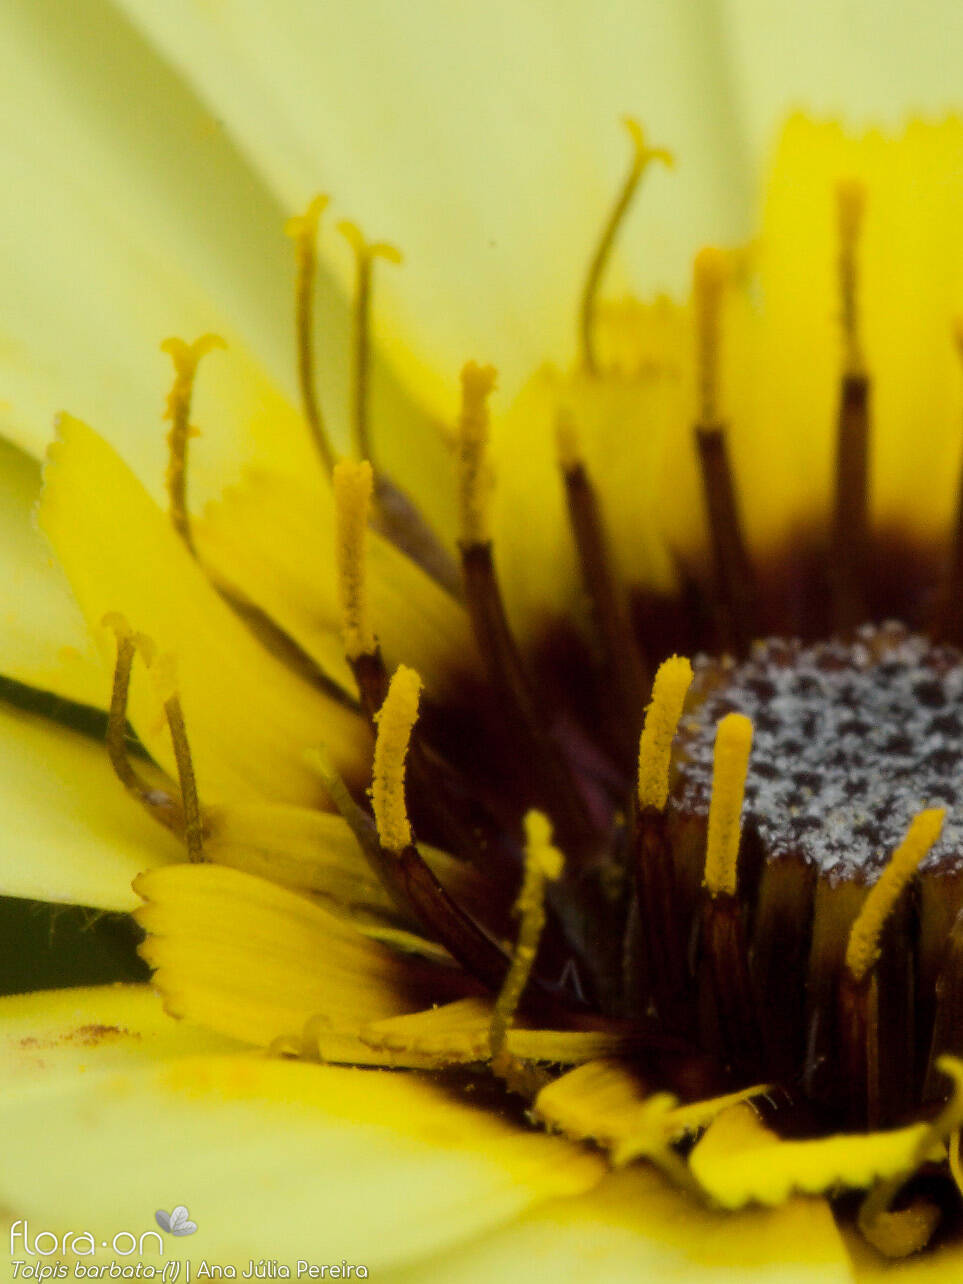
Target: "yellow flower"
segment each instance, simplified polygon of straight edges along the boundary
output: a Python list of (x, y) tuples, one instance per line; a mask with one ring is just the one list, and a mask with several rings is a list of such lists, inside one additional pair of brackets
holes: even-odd
[[(652, 202), (643, 251), (676, 277), (694, 245), (745, 232), (735, 114), (745, 108), (750, 157), (773, 99), (765, 10), (734, 4), (724, 34), (745, 74), (741, 103), (727, 89), (708, 13), (653, 14), (637, 27), (583, 6), (404, 12), (332, 14), (311, 6), (126, 4), (132, 24), (93, 4), (80, 31), (37, 2), (8, 8), (2, 82), (32, 129), (6, 139), (17, 171), (2, 216), (33, 262), (11, 255), (4, 354), (8, 575), (32, 586), (0, 637), (0, 671), (26, 686), (105, 713), (107, 751), (56, 721), (3, 709), (6, 892), (137, 913), (163, 1003), (139, 986), (6, 999), (3, 1202), (13, 1260), (131, 1256), (159, 1207), (190, 1206), (194, 1263), (339, 1265), (343, 1275), (470, 1280), (535, 1269), (562, 1277), (844, 1280), (877, 1276), (882, 1258), (927, 1249), (902, 1275), (951, 1279), (962, 1267), (957, 1229), (962, 1070), (959, 1054), (955, 758), (960, 662), (900, 627), (852, 628), (897, 613), (938, 640), (960, 641), (954, 541), (959, 370), (953, 343), (963, 126), (953, 120), (858, 140), (795, 116), (781, 137), (757, 245), (698, 255), (691, 303), (614, 301), (626, 211), (639, 178)], [(283, 345), (282, 208), (306, 207), (320, 146), (339, 197), (401, 230), (409, 263), (343, 222), (347, 253), (317, 278), (314, 244), (323, 201), (294, 220), (303, 414)], [(628, 185), (585, 275), (611, 167), (604, 129), (644, 74), (659, 87), (651, 135), (682, 153), (679, 186), (633, 121)], [(817, 57), (828, 85), (854, 79), (855, 39), (826, 53), (826, 15), (785, 15), (797, 69)], [(144, 398), (158, 341), (173, 327), (205, 338), (163, 343), (174, 364), (168, 459)], [(25, 521), (38, 483), (32, 451), (59, 399), (98, 427), (61, 415), (38, 513), (57, 571)], [(559, 129), (582, 80), (604, 83), (590, 137)], [(507, 201), (490, 168), (510, 145), (515, 187)], [(500, 79), (533, 48), (545, 54), (537, 76)], [(670, 650), (713, 653), (692, 668)]]

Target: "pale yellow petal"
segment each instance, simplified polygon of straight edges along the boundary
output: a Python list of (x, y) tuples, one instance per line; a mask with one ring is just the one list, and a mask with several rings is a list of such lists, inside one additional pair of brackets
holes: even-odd
[(591, 1191), (575, 1199), (557, 1201), (535, 1209), (507, 1227), (412, 1270), (390, 1275), (391, 1284), (413, 1284), (427, 1278), (442, 1284), (474, 1284), (482, 1279), (546, 1278), (564, 1284), (586, 1284), (598, 1280), (627, 1284), (651, 1280), (666, 1284), (850, 1284), (852, 1278), (845, 1252), (827, 1203), (799, 1198), (777, 1210), (758, 1210), (737, 1215), (712, 1213), (672, 1187), (651, 1167), (640, 1165), (612, 1174)]
[[(492, 525), (499, 578), (513, 624), (520, 634), (536, 634), (548, 617), (585, 615), (585, 594), (566, 505), (555, 437), (560, 410), (571, 416), (587, 471), (595, 489), (615, 573), (625, 585), (670, 591), (676, 582), (665, 533), (701, 537), (699, 498), (689, 433), (691, 414), (691, 354), (682, 347), (683, 319), (665, 301), (656, 309), (670, 333), (658, 362), (640, 376), (594, 379), (583, 375), (563, 376), (549, 366), (540, 370), (493, 424), (492, 460), (496, 475)], [(674, 469), (670, 488), (664, 486), (670, 459)]]
[(787, 112), (798, 109), (845, 118), (854, 126), (900, 127), (907, 111), (940, 115), (959, 106), (959, 67), (963, 58), (963, 33), (955, 0), (932, 0), (913, 9), (911, 21), (902, 0), (812, 0), (804, 5), (773, 5), (767, 0), (722, 0), (718, 6), (721, 34), (730, 61), (732, 94), (751, 156), (763, 161)]
[(298, 1041), (312, 1021), (324, 1056), (330, 1055), (325, 1041), (354, 1036), (368, 1023), (421, 1008), (465, 990), (459, 973), (383, 947), (308, 898), (253, 876), (223, 867), (183, 865), (147, 874), (136, 880), (136, 890), (147, 902), (136, 915), (149, 937), (141, 952), (156, 971), (154, 980), (171, 1012), (264, 1048), (279, 1039)]
[[(243, 485), (231, 489), (219, 503), (211, 505), (196, 531), (201, 556), (219, 580), (266, 611), (332, 678), (349, 691), (355, 686), (346, 662), (337, 594), (334, 553), (334, 511), (329, 487), (316, 491), (301, 481), (262, 471), (248, 476)], [(368, 532), (366, 566), (370, 621), (390, 670), (403, 661), (420, 671), (436, 695), (450, 694), (452, 681), (477, 665), (464, 609), (408, 558), (375, 532)]]
[(127, 912), (139, 903), (131, 888), (131, 879), (144, 870), (185, 858), (183, 847), (132, 799), (113, 775), (103, 744), (48, 720), (0, 705), (0, 737), (4, 746), (0, 761), (0, 811), (4, 817), (0, 842), (0, 894)]
[(46, 540), (36, 531), (34, 509), (41, 487), (40, 465), (9, 442), (0, 442), (0, 599), (4, 603), (0, 617), (0, 671), (2, 675), (80, 703), (103, 707), (109, 698), (109, 686), (94, 647), (62, 571), (53, 558)]
[[(625, 239), (625, 254), (644, 282), (680, 285), (687, 277), (690, 253), (700, 241), (745, 233), (748, 202), (727, 76), (715, 22), (689, 6), (586, 5), (576, 0), (546, 6), (509, 0), (453, 6), (433, 2), (399, 8), (391, 3), (332, 9), (287, 1), (268, 12), (252, 0), (223, 7), (182, 0), (162, 5), (125, 0), (126, 8), (218, 110), (241, 145), (285, 201), (300, 209), (315, 187), (334, 191), (342, 207), (372, 234), (393, 240), (407, 255), (402, 269), (382, 272), (376, 289), (377, 338), (402, 368), (452, 410), (454, 375), (468, 356), (495, 362), (510, 393), (545, 355), (569, 356), (576, 329), (576, 302), (589, 257), (628, 160), (618, 120), (629, 110), (645, 120), (652, 138), (685, 157), (677, 177), (656, 174), (647, 183)], [(346, 280), (351, 259), (337, 246), (339, 271)]]
[(243, 805), (206, 810), (205, 856), (214, 863), (226, 865), (288, 887), (323, 895), (328, 901), (347, 910), (363, 907), (392, 912), (393, 904), (368, 863), (347, 823), (338, 814), (297, 807)]
[[(528, 1132), (416, 1076), (232, 1056), (187, 1058), (143, 1068), (112, 1066), (98, 1073), (93, 1055), (87, 1073), (38, 1089), (5, 1094), (0, 1110), (6, 1155), (0, 1179), (0, 1203), (30, 1222), (31, 1229), (85, 1227), (98, 1243), (125, 1228), (137, 1233), (154, 1228), (153, 1209), (184, 1202), (199, 1229), (188, 1245), (164, 1243), (164, 1258), (190, 1256), (243, 1269), (266, 1256), (285, 1263), (294, 1275), (297, 1261), (365, 1263), (372, 1275), (489, 1232), (547, 1198), (578, 1195), (601, 1176), (601, 1161), (560, 1140)], [(56, 1137), (56, 1163), (37, 1138)], [(148, 1239), (143, 1261), (156, 1261), (156, 1243)]]
[(210, 1031), (174, 1020), (164, 1012), (159, 996), (146, 985), (118, 985), (50, 991), (0, 998), (0, 1080), (5, 1100), (17, 1093), (48, 1091), (52, 1080), (73, 1080), (91, 1070), (128, 1071), (177, 1057), (236, 1051), (236, 1043)]
[[(367, 910), (398, 917), (399, 912), (363, 854), (356, 837), (340, 815), (304, 808), (285, 806), (238, 805), (205, 810), (207, 837), (204, 850), (208, 859), (281, 884), (325, 896), (330, 903), (344, 911)], [(418, 845), (423, 859), (464, 909), (483, 918), (491, 909), (491, 886), (472, 865), (424, 844)]]
[[(123, 463), (97, 435), (79, 421), (64, 417), (46, 472), (40, 520), (55, 549), (108, 665), (112, 666), (115, 642), (101, 621), (108, 612), (122, 612), (134, 629), (148, 635), (161, 653), (174, 653), (177, 679), (202, 802), (225, 798), (315, 803), (324, 798), (317, 777), (303, 761), (303, 751), (324, 742), (344, 772), (357, 778), (364, 772), (366, 734), (359, 718), (334, 700), (306, 684), (260, 646), (239, 619), (218, 596), (162, 514)], [(156, 759), (174, 774), (172, 752), (155, 693), (138, 662), (132, 687), (131, 721)]]
[(195, 416), (205, 433), (194, 452), (190, 491), (195, 502), (217, 492), (243, 459), (272, 458), (277, 466), (304, 473), (318, 466), (300, 420), (276, 381), (296, 382), (290, 328), (290, 249), (281, 231), (286, 210), (258, 183), (216, 118), (106, 0), (66, 8), (55, 0), (11, 0), (0, 15), (0, 130), (6, 177), (0, 196), (4, 249), (0, 271), (0, 425), (6, 434), (41, 457), (56, 413), (67, 408), (95, 422), (158, 496), (162, 488), (166, 450), (161, 415), (171, 364), (158, 345), (169, 334), (221, 333), (230, 347), (206, 364), (199, 382)]

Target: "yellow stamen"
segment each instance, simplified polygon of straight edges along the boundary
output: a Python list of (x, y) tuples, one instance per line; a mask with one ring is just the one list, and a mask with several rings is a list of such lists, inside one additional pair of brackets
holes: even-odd
[(462, 401), (456, 437), (456, 448), (461, 544), (466, 547), (488, 543), (488, 501), (493, 481), (487, 454), (490, 421), (487, 400), (496, 383), (496, 372), (493, 366), (480, 366), (471, 361), (461, 371)]
[(721, 335), (720, 319), (725, 288), (729, 278), (729, 259), (722, 250), (706, 246), (696, 256), (694, 263), (693, 289), (697, 336), (697, 368), (700, 400), (699, 421), (704, 427), (718, 424), (718, 406)]
[(372, 452), (369, 433), (368, 410), (370, 336), (370, 314), (372, 263), (377, 257), (397, 265), (402, 262), (402, 255), (396, 247), (386, 242), (367, 242), (357, 225), (349, 221), (343, 221), (338, 224), (338, 229), (351, 245), (356, 261), (356, 286), (353, 321), (353, 354), (352, 421), (354, 449), (360, 458), (370, 457)]
[(709, 812), (704, 884), (713, 897), (722, 893), (732, 896), (736, 893), (738, 856), (741, 834), (741, 815), (746, 777), (753, 736), (753, 724), (747, 716), (731, 712), (719, 721), (715, 740), (713, 778)]
[(370, 463), (343, 460), (335, 466), (333, 477), (336, 527), (335, 550), (345, 652), (350, 661), (374, 652), (376, 643), (368, 621), (365, 570), (365, 545), (369, 512), (373, 487), (373, 473)]
[(504, 1050), (507, 1033), (515, 1014), (534, 964), (545, 921), (545, 883), (559, 879), (563, 866), (563, 855), (552, 843), (551, 823), (543, 813), (531, 809), (525, 816), (525, 862), (522, 886), (514, 907), (514, 913), (520, 920), (519, 932), (511, 963), (494, 1008), (489, 1037), (492, 1061), (499, 1060)]
[(175, 379), (168, 395), (164, 417), (172, 423), (167, 439), (169, 452), (166, 479), (171, 521), (178, 533), (193, 554), (194, 548), (186, 499), (188, 441), (200, 433), (189, 421), (196, 370), (201, 358), (212, 350), (226, 347), (224, 340), (217, 335), (208, 333), (203, 335), (190, 344), (180, 338), (172, 337), (162, 341), (161, 350), (171, 355), (175, 369)]
[[(915, 1198), (907, 1208), (894, 1212), (889, 1208), (903, 1185), (944, 1142), (958, 1133), (963, 1121), (963, 1061), (945, 1054), (937, 1059), (937, 1068), (954, 1082), (950, 1096), (943, 1109), (929, 1127), (924, 1129), (907, 1166), (902, 1172), (879, 1183), (868, 1196), (859, 1211), (858, 1221), (861, 1232), (878, 1251), (889, 1258), (903, 1258), (920, 1251), (929, 1241), (940, 1219), (940, 1210), (923, 1196)], [(952, 1168), (953, 1142), (949, 1148)]]
[(885, 922), (902, 892), (929, 851), (939, 838), (945, 816), (945, 809), (930, 809), (917, 814), (913, 819), (903, 841), (893, 854), (879, 879), (870, 890), (850, 931), (845, 960), (846, 969), (856, 982), (862, 982), (876, 964), (880, 954), (879, 940)]
[(670, 168), (674, 163), (674, 156), (665, 149), (650, 147), (646, 144), (642, 127), (636, 119), (625, 116), (624, 123), (632, 141), (633, 153), (631, 165), (620, 192), (605, 224), (597, 247), (590, 263), (583, 290), (579, 317), (582, 360), (591, 373), (599, 372), (594, 342), (594, 324), (597, 299), (601, 278), (610, 256), (615, 239), (643, 176), (651, 162), (658, 160)]
[(304, 214), (290, 218), (285, 225), (285, 232), (294, 240), (296, 260), (296, 328), (298, 352), (298, 370), (303, 412), (326, 470), (330, 476), (336, 461), (336, 455), (329, 440), (317, 397), (315, 386), (313, 348), (314, 294), (316, 268), (316, 237), (319, 220), (330, 199), (324, 195), (317, 195), (312, 199)]
[(412, 836), (405, 802), (405, 765), (411, 734), (417, 718), (422, 682), (420, 676), (413, 670), (403, 665), (398, 667), (390, 682), (388, 693), (378, 715), (371, 795), (375, 819), (381, 845), (389, 852), (398, 853), (411, 844)]
[(641, 809), (651, 806), (660, 811), (665, 807), (668, 795), (671, 748), (682, 712), (684, 701), (693, 677), (692, 665), (686, 657), (672, 656), (659, 666), (653, 683), (651, 703), (647, 706), (639, 747), (638, 786), (638, 801)]
[(866, 185), (853, 177), (838, 181), (836, 189), (839, 241), (839, 257), (838, 261), (841, 316), (844, 344), (844, 367), (846, 375), (858, 375), (864, 371), (859, 332), (857, 250), (861, 232), (866, 200)]

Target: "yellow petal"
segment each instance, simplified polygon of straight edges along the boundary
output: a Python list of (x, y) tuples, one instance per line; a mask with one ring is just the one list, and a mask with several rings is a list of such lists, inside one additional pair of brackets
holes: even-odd
[(741, 379), (742, 391), (733, 414), (732, 448), (751, 537), (757, 542), (769, 538), (794, 516), (823, 514), (832, 491), (833, 438), (842, 352), (836, 272), (837, 239), (834, 185), (841, 178), (854, 177), (866, 184), (866, 213), (858, 251), (860, 308), (866, 364), (872, 379), (872, 499), (877, 520), (908, 522), (922, 535), (944, 534), (955, 495), (959, 459), (960, 373), (951, 327), (963, 299), (957, 232), (963, 212), (963, 122), (951, 119), (934, 126), (912, 123), (893, 140), (874, 132), (855, 139), (836, 124), (815, 124), (795, 116), (784, 131), (767, 187), (759, 254), (764, 324), (753, 380)]
[[(205, 855), (211, 862), (229, 866), (285, 886), (325, 896), (329, 907), (356, 920), (369, 935), (376, 927), (390, 933), (385, 917), (411, 927), (416, 925), (399, 911), (368, 863), (355, 835), (340, 815), (304, 808), (286, 806), (234, 805), (205, 809)], [(420, 855), (450, 893), (467, 912), (483, 921), (491, 909), (491, 885), (475, 867), (426, 844), (419, 844)]]
[(145, 874), (134, 887), (147, 903), (135, 915), (149, 936), (141, 952), (156, 971), (154, 980), (172, 1013), (257, 1045), (268, 1046), (278, 1039), (299, 1039), (310, 1021), (316, 1026), (323, 1056), (334, 1055), (326, 1041), (355, 1035), (368, 1023), (430, 1005), (464, 988), (458, 973), (386, 949), (307, 898), (250, 875), (222, 867), (182, 865)]
[(61, 568), (53, 561), (48, 544), (35, 528), (33, 509), (41, 491), (40, 465), (9, 442), (0, 442), (0, 599), (4, 603), (0, 625), (0, 674), (80, 703), (104, 707), (109, 697), (109, 684)]
[[(877, 1180), (913, 1170), (918, 1145), (929, 1129), (925, 1123), (890, 1131), (801, 1141), (782, 1141), (764, 1129), (748, 1106), (738, 1106), (720, 1116), (691, 1154), (690, 1164), (697, 1181), (723, 1208), (736, 1209), (753, 1202), (777, 1206), (794, 1192), (823, 1193), (840, 1187), (866, 1189)], [(942, 1147), (935, 1146), (934, 1155), (938, 1158)]]
[(40, 457), (50, 434), (54, 414), (67, 407), (96, 423), (159, 496), (166, 462), (161, 413), (171, 365), (158, 346), (174, 329), (188, 337), (215, 330), (231, 345), (203, 370), (195, 410), (205, 435), (194, 453), (190, 493), (195, 504), (219, 489), (241, 459), (267, 458), (300, 473), (317, 465), (299, 417), (275, 385), (277, 376), (294, 383), (294, 365), (285, 333), (290, 310), (290, 252), (281, 232), (284, 213), (241, 160), (215, 115), (202, 105), (148, 44), (108, 6), (68, 13), (54, 3), (14, 0), (0, 17), (0, 128), (7, 180), (0, 195), (5, 250), (0, 268), (2, 431)]
[[(1, 1204), (28, 1219), (31, 1229), (85, 1227), (99, 1243), (127, 1227), (136, 1234), (153, 1227), (153, 1209), (184, 1202), (199, 1227), (186, 1252), (193, 1258), (243, 1267), (266, 1256), (285, 1263), (294, 1274), (297, 1260), (364, 1263), (374, 1274), (486, 1233), (546, 1198), (578, 1194), (599, 1179), (601, 1161), (560, 1140), (534, 1134), (460, 1100), (440, 1085), (411, 1076), (234, 1056), (184, 1058), (147, 1067), (110, 1067), (99, 1073), (92, 1055), (87, 1074), (3, 1097), (0, 1117), (7, 1153), (0, 1178)], [(57, 1137), (55, 1164), (37, 1136)], [(185, 1246), (166, 1243), (163, 1257), (181, 1257)], [(154, 1242), (143, 1260), (153, 1261)]]
[[(574, 1139), (590, 1139), (614, 1150), (626, 1143), (631, 1152), (633, 1138), (641, 1126), (650, 1134), (651, 1124), (645, 1120), (646, 1103), (653, 1091), (629, 1062), (603, 1058), (607, 1055), (600, 1050), (594, 1059), (561, 1076), (542, 1090), (535, 1101), (534, 1113), (548, 1126), (559, 1130)], [(730, 1107), (764, 1091), (764, 1087), (757, 1086), (734, 1093), (673, 1107), (670, 1100), (657, 1117), (664, 1144), (677, 1141), (704, 1128)], [(614, 1048), (608, 1057), (618, 1053)]]
[(172, 1020), (163, 1010), (160, 998), (146, 985), (115, 985), (44, 992), (0, 998), (0, 1079), (5, 1099), (19, 1092), (48, 1090), (52, 1079), (72, 1080), (90, 1070), (130, 1070), (175, 1057), (236, 1051), (236, 1043), (207, 1030)]
[[(212, 588), (167, 521), (123, 463), (93, 431), (78, 421), (65, 416), (46, 471), (40, 517), (108, 663), (112, 665), (114, 641), (102, 624), (105, 613), (120, 611), (136, 630), (149, 635), (160, 651), (175, 654), (179, 689), (202, 801), (224, 798), (316, 803), (323, 795), (316, 776), (302, 760), (304, 750), (324, 741), (343, 771), (357, 777), (363, 772), (365, 735), (359, 718), (301, 680), (262, 648)], [(138, 664), (132, 689), (130, 720), (156, 759), (174, 775), (173, 755), (154, 692)]]
[(0, 735), (5, 749), (0, 757), (0, 810), (4, 818), (0, 843), (0, 894), (126, 911), (139, 904), (129, 884), (140, 871), (185, 858), (182, 846), (133, 801), (113, 775), (103, 744), (54, 723), (0, 705)]
[[(633, 321), (645, 316), (646, 338), (656, 324), (664, 328), (656, 355), (649, 346), (638, 348), (647, 361), (639, 374), (592, 377), (579, 372), (566, 377), (547, 366), (537, 372), (493, 423), (492, 454), (497, 483), (493, 501), (493, 535), (500, 583), (517, 630), (529, 633), (547, 614), (571, 614), (584, 598), (557, 457), (556, 430), (560, 409), (570, 416), (578, 436), (579, 451), (600, 500), (602, 519), (616, 575), (625, 584), (665, 591), (674, 587), (674, 572), (665, 541), (665, 529), (691, 546), (701, 504), (690, 439), (692, 356), (684, 313), (662, 298), (653, 308), (632, 308)], [(519, 511), (525, 514), (524, 530), (519, 531)], [(672, 485), (664, 487), (672, 463)]]
[[(731, 239), (744, 230), (747, 204), (729, 85), (714, 26), (684, 8), (611, 12), (607, 18), (576, 0), (562, 0), (550, 8), (504, 0), (482, 6), (351, 9), (349, 15), (287, 0), (268, 15), (252, 0), (215, 9), (192, 0), (161, 5), (126, 0), (125, 6), (219, 111), (282, 199), (298, 210), (317, 187), (333, 191), (351, 216), (404, 249), (406, 266), (378, 278), (376, 335), (400, 369), (427, 384), (427, 367), (447, 382), (469, 356), (495, 362), (510, 393), (547, 353), (568, 356), (576, 330), (576, 299), (597, 237), (626, 165), (625, 141), (616, 123), (626, 111), (643, 112), (651, 136), (686, 159), (676, 178), (652, 177), (622, 243), (645, 279), (678, 284), (686, 278), (691, 250), (714, 235)], [(346, 281), (351, 259), (341, 252), (337, 267)]]
[[(195, 524), (195, 533), (202, 556), (220, 581), (265, 610), (339, 685), (354, 691), (354, 682), (346, 663), (336, 588), (334, 549), (334, 511), (329, 487), (317, 492), (304, 483), (272, 473), (249, 474), (243, 485), (231, 489), (221, 502), (210, 506), (204, 520)], [(403, 660), (425, 674), (436, 694), (449, 692), (452, 678), (476, 664), (465, 611), (406, 556), (374, 532), (368, 532), (366, 565), (370, 621), (390, 670)]]
[[(454, 1064), (489, 1060), (491, 1053), (491, 1033), (493, 1006), (491, 999), (467, 998), (423, 1011), (385, 1019), (365, 1026), (360, 1033), (361, 1041), (368, 1047), (398, 1054), (411, 1053), (431, 1064)], [(507, 1031), (507, 1049), (510, 1055), (522, 1060), (574, 1064), (618, 1051), (631, 1041), (627, 1037), (603, 1032), (557, 1031), (546, 1029), (527, 1029), (514, 1026)], [(400, 1055), (395, 1064), (405, 1064)]]
[(206, 810), (205, 856), (211, 861), (253, 874), (284, 886), (324, 895), (330, 901), (346, 910), (363, 907), (393, 912), (393, 903), (366, 860), (351, 830), (339, 815), (298, 807), (242, 805)]
[(591, 1139), (610, 1146), (630, 1134), (637, 1121), (641, 1107), (649, 1092), (639, 1076), (627, 1065), (614, 1061), (596, 1059), (560, 1077), (541, 1091), (535, 1103), (535, 1113), (550, 1127), (559, 1129), (574, 1139)]
[(651, 1280), (675, 1284), (837, 1284), (851, 1284), (849, 1263), (828, 1206), (822, 1201), (799, 1198), (776, 1210), (755, 1210), (733, 1215), (710, 1212), (673, 1188), (654, 1169), (641, 1165), (612, 1174), (587, 1194), (537, 1207), (514, 1223), (410, 1271), (391, 1275), (390, 1284), (412, 1284), (427, 1277), (439, 1284), (472, 1284), (479, 1280), (533, 1277), (571, 1284), (597, 1280), (628, 1284)]

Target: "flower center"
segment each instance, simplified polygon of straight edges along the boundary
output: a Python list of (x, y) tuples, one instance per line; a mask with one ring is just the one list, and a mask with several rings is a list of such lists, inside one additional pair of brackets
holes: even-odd
[[(707, 660), (697, 661), (697, 691), (704, 693), (696, 712), (683, 722), (680, 748), (683, 758), (673, 804), (681, 812), (707, 815), (711, 787), (712, 745), (716, 721), (734, 710), (749, 716), (755, 728), (754, 752), (746, 783), (744, 821), (759, 841), (765, 859), (801, 858), (823, 876), (839, 879), (877, 877), (920, 807), (941, 805), (951, 809), (957, 800), (963, 756), (963, 661), (958, 653), (896, 626), (862, 627), (853, 642), (836, 640), (813, 646), (773, 639), (759, 644), (745, 662)], [(956, 871), (963, 862), (963, 819), (950, 813), (941, 841), (927, 859), (924, 870)]]
[[(682, 902), (697, 900), (697, 852), (704, 851), (712, 791), (715, 724), (734, 711), (752, 718), (754, 743), (745, 786), (739, 892), (747, 962), (768, 1073), (799, 1084), (805, 1096), (853, 1119), (895, 1122), (932, 1090), (934, 1056), (949, 1049), (940, 1010), (943, 994), (956, 988), (946, 954), (947, 932), (961, 906), (963, 827), (955, 810), (963, 739), (963, 657), (897, 625), (861, 628), (852, 638), (809, 646), (777, 639), (762, 641), (745, 661), (701, 659), (696, 666), (697, 707), (682, 721), (677, 775), (668, 808), (670, 844), (682, 872)], [(845, 1029), (848, 980), (861, 932), (872, 932), (877, 1012), (875, 1036), (888, 1069), (885, 1077), (850, 1079), (853, 1031)], [(946, 807), (943, 832), (921, 858), (917, 896), (899, 898), (908, 874), (880, 914), (866, 893), (880, 884), (923, 808)]]
[[(395, 906), (487, 996), (492, 1008), (487, 1061), (493, 1073), (532, 1102), (577, 1045), (615, 1050), (647, 1080), (690, 1096), (765, 1080), (783, 1089), (782, 1123), (799, 1131), (890, 1126), (943, 1097), (939, 1056), (963, 1048), (963, 837), (955, 781), (963, 743), (963, 656), (896, 625), (855, 628), (865, 619), (926, 607), (935, 636), (960, 640), (957, 602), (963, 599), (963, 515), (935, 599), (917, 548), (906, 542), (913, 571), (892, 593), (869, 500), (872, 383), (862, 353), (857, 266), (865, 192), (857, 182), (839, 187), (839, 295), (843, 340), (834, 485), (825, 522), (792, 550), (806, 572), (787, 576), (772, 549), (763, 557), (746, 539), (724, 413), (723, 318), (732, 258), (706, 249), (695, 260), (692, 319), (696, 391), (692, 441), (705, 514), (704, 560), (679, 570), (672, 617), (660, 628), (653, 575), (620, 562), (607, 520), (607, 474), (585, 449), (598, 417), (621, 420), (640, 390), (644, 361), (613, 362), (598, 291), (615, 236), (647, 166), (670, 160), (631, 123), (633, 162), (590, 265), (579, 314), (580, 366), (554, 386), (560, 487), (585, 610), (581, 628), (549, 612), (541, 630), (520, 631), (503, 591), (505, 543), (493, 517), (489, 406), (496, 371), (470, 362), (463, 368), (461, 413), (451, 437), (456, 466), (457, 554), (440, 540), (372, 455), (368, 390), (372, 262), (398, 253), (342, 224), (357, 258), (350, 452), (339, 458), (320, 410), (312, 368), (314, 240), (322, 199), (289, 225), (298, 254), (297, 329), (304, 415), (333, 488), (337, 574), (344, 646), (363, 714), (376, 736), (369, 811), (329, 764), (321, 770), (330, 795)], [(369, 596), (367, 543), (372, 529), (392, 541), (464, 607), (478, 668), (442, 700), (397, 653), (385, 661)], [(203, 861), (210, 824), (198, 798), (177, 696), (164, 692), (181, 789), (154, 790), (127, 759), (123, 715), (136, 638), (118, 621), (118, 666), (108, 743), (123, 783)], [(173, 523), (194, 556), (184, 475), (193, 372), (210, 339), (169, 347), (178, 375), (169, 403), (172, 464), (168, 479)], [(478, 895), (464, 904), (436, 874), (419, 842), (433, 842), (471, 870)], [(544, 1040), (528, 1060), (511, 1051), (513, 1029)], [(709, 647), (720, 657), (690, 663), (668, 651)], [(751, 638), (798, 631), (820, 643)]]

